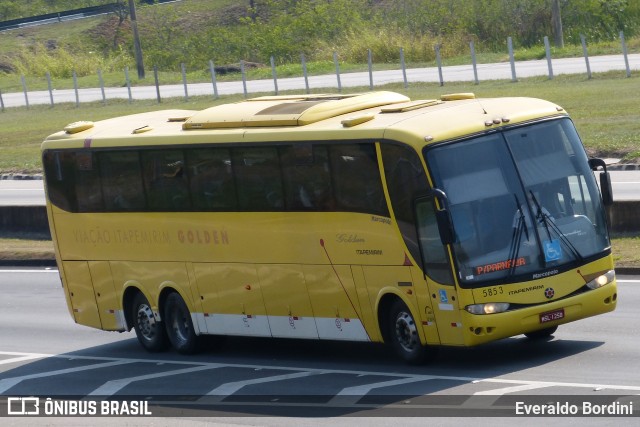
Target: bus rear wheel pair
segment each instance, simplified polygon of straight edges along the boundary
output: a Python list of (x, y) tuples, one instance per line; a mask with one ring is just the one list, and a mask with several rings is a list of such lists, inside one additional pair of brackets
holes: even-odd
[(199, 349), (200, 340), (194, 328), (189, 310), (181, 296), (176, 292), (171, 292), (167, 297), (162, 308), (162, 322), (156, 318), (146, 297), (140, 292), (134, 297), (132, 308), (132, 319), (135, 332), (139, 341), (146, 350), (153, 352), (159, 352), (167, 349), (170, 345), (182, 354), (192, 354)]

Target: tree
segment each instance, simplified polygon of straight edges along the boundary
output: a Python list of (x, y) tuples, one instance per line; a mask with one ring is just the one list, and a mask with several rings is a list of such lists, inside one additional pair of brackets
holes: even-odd
[(142, 53), (137, 26), (137, 21), (134, 0), (128, 0), (130, 12), (132, 29), (134, 38), (134, 45), (136, 62), (137, 66), (138, 78), (141, 79), (145, 78), (145, 73)]
[(559, 48), (564, 48), (564, 40), (563, 35), (562, 22), (560, 8), (560, 0), (551, 0), (551, 7), (552, 25), (554, 37), (555, 46)]

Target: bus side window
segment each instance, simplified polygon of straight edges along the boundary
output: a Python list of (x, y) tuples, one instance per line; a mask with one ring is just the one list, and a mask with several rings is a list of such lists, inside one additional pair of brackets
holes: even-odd
[(145, 195), (142, 180), (139, 156), (138, 151), (113, 151), (99, 153), (99, 164), (105, 207), (105, 211), (144, 211), (146, 208)]
[(233, 175), (230, 150), (225, 148), (188, 149), (186, 153), (187, 167), (191, 195), (194, 209), (198, 211), (209, 211), (237, 210), (236, 188)]
[(430, 278), (439, 283), (453, 285), (454, 283), (446, 249), (441, 240), (435, 212), (435, 205), (432, 198), (421, 198), (416, 204), (416, 214), (418, 225), (418, 232), (422, 255), (426, 273)]
[(421, 263), (421, 259), (419, 251), (417, 231), (413, 209), (413, 201), (417, 193), (425, 193), (428, 189), (427, 179), (419, 159), (415, 151), (405, 146), (389, 144), (382, 144), (381, 148), (388, 191), (395, 218), (406, 246), (416, 262)]
[(184, 172), (184, 160), (182, 150), (152, 150), (141, 152), (143, 168), (144, 184), (147, 196), (147, 206), (150, 211), (170, 211), (191, 210), (190, 200), (187, 187), (186, 176)]
[(331, 145), (331, 163), (337, 206), (338, 210), (369, 213), (388, 217), (389, 213), (384, 195), (374, 144), (351, 144), (347, 145)]
[(73, 191), (75, 187), (74, 180), (74, 173), (75, 153), (67, 151), (46, 151), (43, 156), (44, 171), (47, 179), (47, 194), (52, 203), (59, 208), (68, 211), (75, 211), (76, 197)]
[(238, 188), (238, 195), (239, 209), (249, 211), (278, 211), (284, 209), (284, 201), (280, 166), (276, 147), (253, 147), (251, 148), (236, 148), (232, 150), (232, 164)]
[(104, 206), (97, 159), (96, 155), (90, 151), (83, 151), (81, 150), (76, 152), (75, 161), (75, 190), (77, 201), (77, 212), (100, 212), (104, 211)]
[(333, 194), (331, 186), (331, 181), (327, 146), (306, 144), (302, 144), (280, 148), (284, 185), (286, 206), (289, 211), (329, 211), (334, 209)]

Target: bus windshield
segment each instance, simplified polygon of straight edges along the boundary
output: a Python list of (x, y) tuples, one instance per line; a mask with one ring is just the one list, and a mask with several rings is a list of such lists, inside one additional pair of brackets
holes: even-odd
[(610, 246), (604, 210), (597, 186), (575, 128), (569, 118), (532, 124), (427, 149), (425, 154), (435, 185), (446, 193), (455, 237), (452, 247), (462, 287), (486, 286), (487, 282), (499, 281), (505, 283), (521, 280), (523, 275), (529, 275), (531, 279), (541, 278), (602, 255)]

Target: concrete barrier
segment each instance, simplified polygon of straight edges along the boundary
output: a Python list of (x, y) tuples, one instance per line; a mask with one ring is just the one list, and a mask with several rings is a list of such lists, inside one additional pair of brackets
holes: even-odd
[(610, 230), (615, 233), (636, 233), (640, 232), (640, 201), (634, 201), (620, 201), (616, 202), (611, 206), (607, 208), (607, 214), (610, 227)]
[[(7, 233), (29, 232), (43, 234), (50, 234), (45, 206), (0, 206), (0, 235)], [(607, 213), (610, 229), (614, 233), (640, 233), (640, 201), (619, 201), (607, 208)]]
[(0, 206), (0, 236), (4, 233), (21, 233), (25, 232), (50, 235), (47, 214), (45, 206)]

